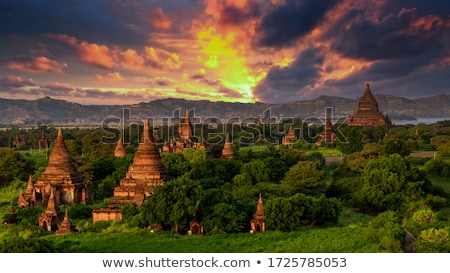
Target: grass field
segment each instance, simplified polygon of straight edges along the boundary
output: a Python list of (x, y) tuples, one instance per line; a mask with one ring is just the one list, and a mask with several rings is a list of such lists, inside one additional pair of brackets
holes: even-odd
[(48, 236), (44, 239), (53, 241), (57, 244), (64, 244), (68, 252), (101, 253), (371, 253), (380, 252), (378, 244), (365, 240), (365, 228), (357, 226), (349, 227), (315, 228), (306, 228), (300, 231), (286, 233), (271, 231), (251, 234), (247, 233), (208, 235), (181, 235), (170, 233), (151, 233), (147, 232), (141, 233), (111, 233), (107, 234), (89, 233), (71, 234), (56, 236)]

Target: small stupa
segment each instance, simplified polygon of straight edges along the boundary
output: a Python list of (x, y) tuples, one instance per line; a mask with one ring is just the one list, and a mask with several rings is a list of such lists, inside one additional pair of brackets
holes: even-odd
[(222, 150), (222, 153), (221, 158), (228, 159), (235, 159), (236, 157), (236, 156), (233, 149), (231, 140), (230, 135), (228, 132), (226, 135), (226, 138), (224, 146)]
[(282, 144), (285, 145), (289, 145), (295, 143), (298, 139), (294, 132), (292, 124), (291, 124), (286, 135), (282, 137)]
[(65, 234), (73, 232), (77, 231), (76, 230), (75, 226), (72, 223), (69, 217), (68, 213), (68, 209), (66, 206), (66, 209), (63, 221), (61, 223), (55, 233), (56, 235)]
[(116, 145), (114, 152), (114, 156), (117, 157), (125, 157), (126, 155), (126, 151), (123, 142), (122, 136), (120, 136)]
[(260, 193), (256, 210), (251, 221), (250, 222), (251, 227), (250, 232), (264, 232), (266, 227), (265, 225), (264, 210), (263, 205), (262, 196)]
[(331, 118), (327, 117), (326, 120), (326, 122), (322, 132), (321, 133), (318, 137), (315, 144), (317, 145), (315, 146), (321, 146), (323, 142), (324, 143), (326, 144), (328, 143), (332, 143), (336, 142), (336, 135), (334, 131), (333, 126), (331, 122)]

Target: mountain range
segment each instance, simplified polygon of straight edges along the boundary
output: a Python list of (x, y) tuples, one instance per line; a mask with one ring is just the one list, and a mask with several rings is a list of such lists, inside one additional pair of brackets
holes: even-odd
[[(321, 96), (315, 99), (282, 104), (254, 103), (213, 102), (204, 100), (194, 101), (175, 98), (170, 98), (126, 105), (84, 105), (63, 100), (59, 100), (48, 97), (34, 100), (26, 100), (0, 99), (0, 125), (7, 125), (61, 124), (86, 125), (97, 125), (108, 119), (128, 118), (132, 117), (147, 118), (154, 117), (156, 122), (162, 118), (178, 118), (187, 107), (190, 111), (190, 116), (202, 121), (212, 118), (226, 120), (238, 117), (242, 119), (261, 117), (297, 117), (303, 119), (310, 117), (325, 118), (325, 107), (332, 107), (334, 118), (351, 116), (357, 108), (359, 97), (355, 99), (331, 96)], [(376, 94), (375, 97), (379, 105), (379, 109), (393, 120), (402, 120), (406, 119), (413, 120), (419, 118), (445, 118), (450, 117), (450, 95), (443, 94), (435, 96), (411, 99), (389, 95)]]

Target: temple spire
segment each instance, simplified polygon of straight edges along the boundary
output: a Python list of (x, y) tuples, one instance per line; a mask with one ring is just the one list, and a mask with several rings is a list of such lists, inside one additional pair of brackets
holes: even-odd
[(224, 146), (222, 150), (222, 158), (228, 158), (232, 159), (236, 158), (232, 145), (231, 138), (229, 133), (227, 133), (226, 136), (226, 138)]
[(47, 209), (46, 207), (45, 213), (50, 215), (55, 214), (56, 216), (57, 212), (55, 204), (54, 187), (51, 187), (50, 194), (47, 204)]
[(32, 175), (30, 173), (29, 178), (27, 185), (26, 192), (27, 194), (31, 194), (33, 192), (34, 188), (34, 184), (32, 179)]
[(126, 156), (126, 151), (123, 142), (122, 135), (120, 135), (117, 143), (115, 149), (114, 153), (115, 157), (122, 157)]
[(14, 211), (13, 201), (10, 202), (9, 213), (11, 215), (15, 215), (15, 209)]

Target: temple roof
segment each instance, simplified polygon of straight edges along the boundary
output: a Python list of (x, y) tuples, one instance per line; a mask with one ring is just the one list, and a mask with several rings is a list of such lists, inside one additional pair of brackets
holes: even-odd
[(258, 217), (262, 218), (264, 217), (263, 206), (262, 196), (263, 195), (259, 194), (259, 198), (256, 211), (254, 215), (254, 217)]
[(141, 136), (141, 140), (139, 144), (132, 163), (129, 168), (127, 175), (127, 177), (135, 179), (144, 179), (160, 177), (163, 178), (168, 178), (168, 174), (161, 160), (160, 154), (154, 142), (151, 132), (149, 121), (145, 119), (143, 132)]
[(378, 108), (378, 104), (370, 89), (369, 84), (366, 84), (366, 88), (364, 93), (358, 104), (358, 108), (356, 112), (347, 120), (347, 124), (351, 125), (364, 126), (373, 126), (386, 125), (390, 126), (391, 122), (387, 115), (385, 116), (380, 112)]
[(48, 200), (46, 209), (44, 213), (48, 215), (57, 215), (57, 206), (56, 208), (55, 204), (54, 187), (51, 187), (49, 199)]
[(363, 95), (358, 104), (358, 109), (361, 110), (373, 110), (378, 111), (378, 104), (376, 100), (371, 91), (369, 84), (367, 82), (366, 86), (365, 91)]
[(43, 174), (46, 173), (76, 173), (77, 171), (72, 162), (72, 158), (67, 148), (62, 135), (62, 130), (63, 129), (59, 128), (55, 144), (49, 156), (49, 161), (47, 166)]

